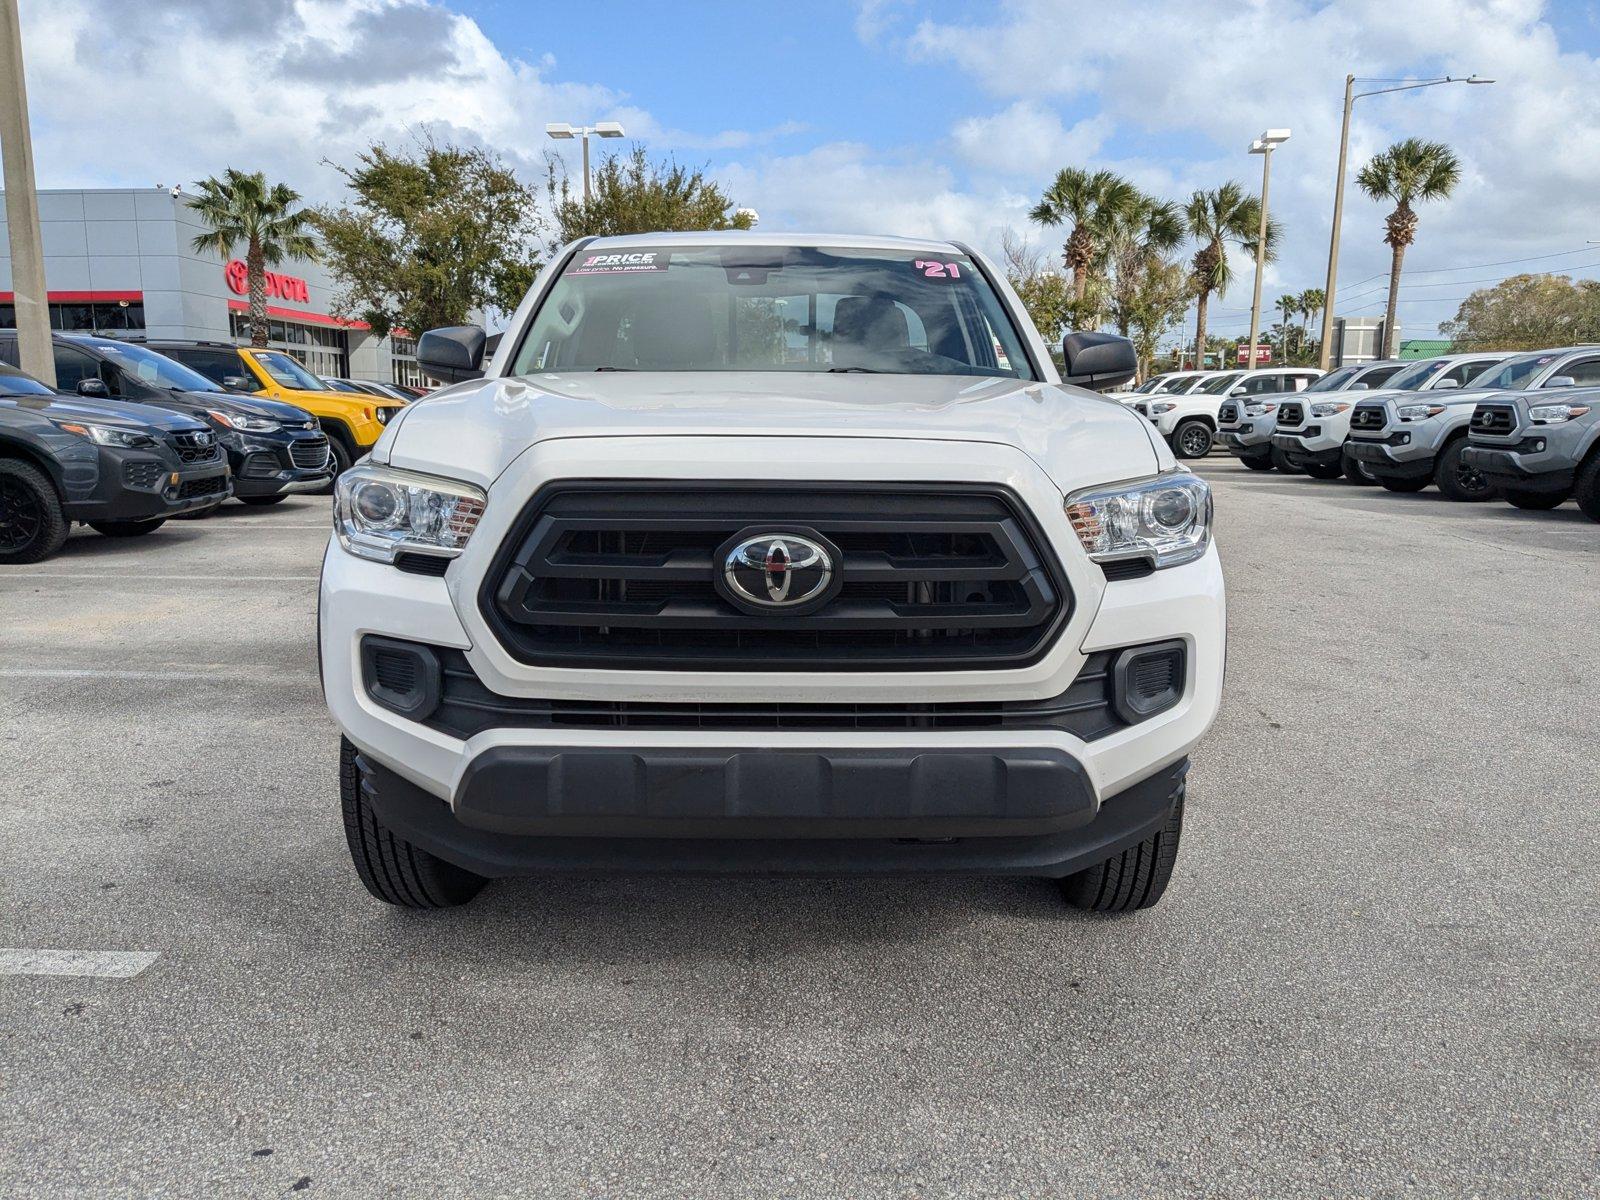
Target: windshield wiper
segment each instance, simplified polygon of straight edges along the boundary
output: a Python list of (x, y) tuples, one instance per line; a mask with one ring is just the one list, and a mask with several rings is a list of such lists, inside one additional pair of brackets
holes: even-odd
[(604, 365), (593, 368), (594, 372), (630, 372), (636, 370), (633, 368), (627, 368), (618, 366)]
[(859, 366), (834, 366), (827, 369), (827, 373), (884, 373), (876, 369)]

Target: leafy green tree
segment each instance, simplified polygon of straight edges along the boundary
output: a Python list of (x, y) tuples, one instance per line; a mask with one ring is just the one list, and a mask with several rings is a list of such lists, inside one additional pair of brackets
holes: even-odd
[(1279, 297), (1274, 306), (1281, 316), (1281, 321), (1276, 328), (1279, 338), (1280, 355), (1284, 363), (1290, 362), (1291, 356), (1298, 350), (1296, 331), (1291, 320), (1300, 310), (1300, 296), (1296, 294), (1286, 294)]
[(1094, 270), (1097, 262), (1103, 261), (1104, 241), (1117, 221), (1135, 208), (1141, 198), (1134, 185), (1112, 172), (1104, 170), (1091, 172), (1075, 166), (1061, 169), (1029, 214), (1032, 221), (1050, 227), (1070, 225), (1071, 229), (1063, 249), (1063, 263), (1072, 273), (1073, 322), (1084, 325), (1098, 324), (1102, 295), (1095, 294), (1094, 280), (1104, 278)]
[(1312, 352), (1315, 348), (1310, 337), (1310, 329), (1319, 320), (1326, 303), (1326, 294), (1323, 288), (1310, 288), (1300, 293), (1300, 314), (1302, 318), (1302, 343), (1306, 348), (1308, 361), (1315, 357)]
[(690, 231), (752, 228), (753, 215), (746, 210), (735, 210), (735, 203), (702, 168), (688, 168), (669, 160), (652, 164), (642, 147), (636, 147), (629, 156), (609, 155), (603, 158), (593, 176), (589, 201), (572, 191), (560, 159), (547, 155), (546, 193), (555, 220), (557, 244), (565, 244), (582, 236), (611, 236), (660, 231)]
[(1168, 289), (1158, 268), (1166, 263), (1166, 256), (1180, 246), (1186, 235), (1182, 208), (1175, 203), (1141, 195), (1110, 219), (1105, 239), (1104, 265), (1099, 269), (1110, 276), (1108, 302), (1110, 318), (1122, 336), (1130, 336), (1134, 309), (1149, 304), (1153, 280), (1163, 279), (1158, 291), (1165, 295)]
[(539, 269), (537, 238), (543, 226), (535, 189), (523, 183), (489, 150), (440, 144), (425, 136), (410, 150), (397, 152), (379, 143), (359, 155), (356, 167), (335, 166), (353, 194), (349, 204), (318, 209), (315, 218), (327, 261), (342, 283), (335, 310), (345, 316), (360, 315), (380, 338), (399, 328), (416, 335), (429, 328), (466, 323), (475, 309), (513, 309), (527, 292)]
[(1002, 234), (1002, 250), (1007, 278), (1018, 295), (1041, 337), (1053, 347), (1061, 338), (1071, 319), (1073, 299), (1067, 280), (1061, 273), (1046, 267), (1043, 253), (1028, 245), (1008, 229)]
[(1385, 326), (1385, 357), (1395, 353), (1398, 345), (1396, 313), (1403, 259), (1407, 247), (1414, 243), (1418, 222), (1413, 203), (1448, 198), (1462, 175), (1459, 160), (1446, 144), (1408, 138), (1389, 147), (1366, 164), (1357, 175), (1358, 186), (1374, 201), (1390, 200), (1396, 204), (1386, 221), (1385, 241), (1391, 248), (1392, 256)]
[(1192, 295), (1192, 282), (1189, 272), (1182, 264), (1157, 257), (1147, 257), (1126, 278), (1119, 275), (1119, 315), (1126, 320), (1127, 335), (1132, 341), (1138, 358), (1140, 379), (1149, 374), (1160, 340), (1170, 331), (1180, 326)]
[(1600, 282), (1550, 274), (1519, 274), (1472, 293), (1461, 304), (1454, 319), (1441, 324), (1438, 331), (1451, 339), (1459, 351), (1494, 350), (1534, 350), (1554, 346), (1600, 342)]
[[(1201, 244), (1193, 263), (1197, 301), (1196, 346), (1207, 346), (1207, 310), (1209, 297), (1214, 294), (1222, 298), (1231, 282), (1232, 274), (1227, 258), (1228, 243), (1238, 244), (1253, 259), (1259, 231), (1261, 212), (1259, 198), (1247, 192), (1236, 182), (1230, 181), (1211, 191), (1195, 190), (1184, 211), (1189, 235)], [(1264, 259), (1274, 260), (1282, 232), (1277, 222), (1269, 219)]]
[(191, 208), (208, 227), (208, 232), (192, 239), (195, 252), (214, 252), (227, 259), (239, 245), (244, 248), (252, 345), (264, 348), (269, 341), (266, 307), (266, 269), (289, 259), (316, 260), (320, 254), (312, 232), (310, 211), (296, 207), (301, 196), (283, 183), (268, 185), (263, 172), (248, 173), (227, 167), (221, 179), (210, 177), (197, 183), (198, 192), (189, 202)]

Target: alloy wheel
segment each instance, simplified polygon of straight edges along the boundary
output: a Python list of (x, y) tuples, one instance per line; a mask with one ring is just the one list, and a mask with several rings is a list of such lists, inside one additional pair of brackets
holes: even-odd
[(38, 537), (43, 524), (44, 514), (38, 498), (31, 489), (14, 480), (4, 478), (0, 483), (0, 551), (11, 553), (24, 549)]

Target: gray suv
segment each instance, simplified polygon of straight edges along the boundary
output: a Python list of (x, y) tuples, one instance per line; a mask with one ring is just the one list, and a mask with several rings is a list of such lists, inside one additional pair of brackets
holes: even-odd
[(1524, 394), (1504, 396), (1478, 404), (1471, 420), (1470, 441), (1464, 453), (1465, 462), (1495, 485), (1510, 503), (1524, 509), (1553, 509), (1572, 496), (1587, 517), (1600, 523), (1600, 387), (1564, 391), (1558, 396)]
[(1359, 400), (1351, 414), (1346, 453), (1364, 471), (1390, 492), (1417, 492), (1432, 483), (1451, 501), (1491, 500), (1495, 489), (1480, 475), (1461, 462), (1469, 421), (1487, 377), (1512, 354), (1483, 352), (1425, 359), (1392, 377), (1383, 391)]

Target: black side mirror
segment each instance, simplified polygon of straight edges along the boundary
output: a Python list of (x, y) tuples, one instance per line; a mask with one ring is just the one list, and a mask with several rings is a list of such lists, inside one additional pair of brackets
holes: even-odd
[(98, 378), (91, 377), (80, 380), (76, 387), (77, 394), (86, 397), (100, 399), (110, 398), (111, 394), (110, 389), (104, 381)]
[(1089, 332), (1074, 332), (1066, 335), (1063, 342), (1064, 382), (1098, 391), (1105, 391), (1131, 380), (1136, 374), (1138, 365), (1136, 352), (1130, 340), (1115, 335)]
[(417, 351), (418, 366), (424, 374), (445, 383), (450, 383), (482, 377), (487, 338), (484, 329), (473, 324), (435, 329), (424, 332), (418, 342)]
[(223, 378), (222, 384), (227, 390), (244, 393), (255, 391), (251, 380), (244, 376), (230, 375)]

